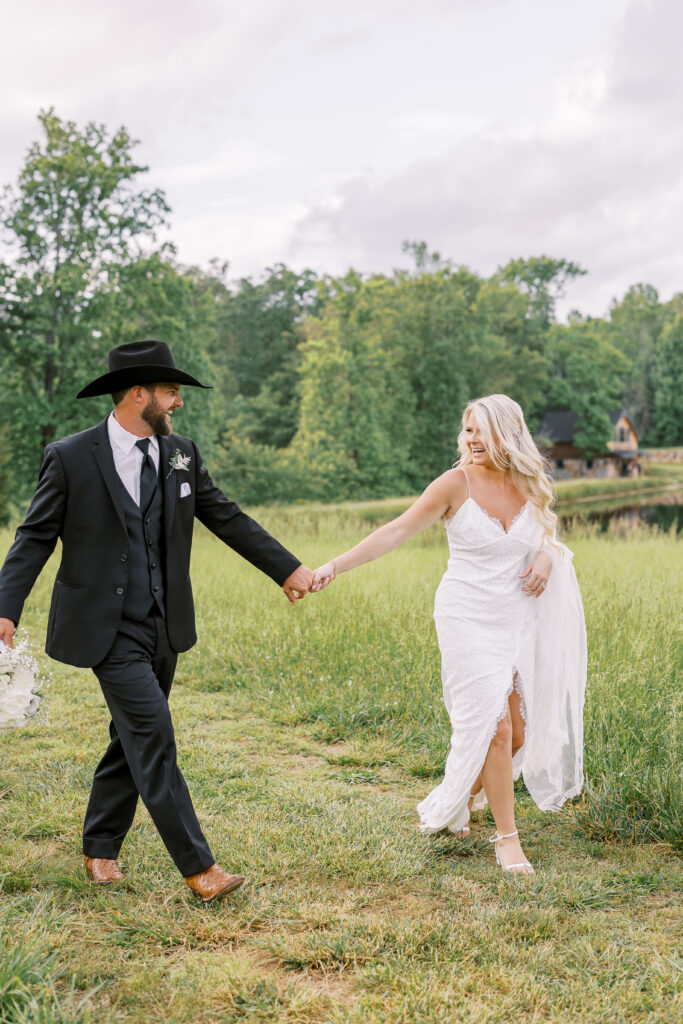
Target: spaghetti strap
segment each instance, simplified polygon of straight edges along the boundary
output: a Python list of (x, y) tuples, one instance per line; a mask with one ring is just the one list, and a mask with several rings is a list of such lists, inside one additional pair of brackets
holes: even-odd
[(464, 475), (467, 483), (468, 491), (468, 497), (472, 498), (471, 497), (471, 492), (469, 479), (468, 475), (463, 467), (460, 467), (460, 468)]

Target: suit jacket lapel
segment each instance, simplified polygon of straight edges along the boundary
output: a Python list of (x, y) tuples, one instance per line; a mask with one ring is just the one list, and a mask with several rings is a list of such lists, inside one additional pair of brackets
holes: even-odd
[(163, 492), (165, 533), (168, 552), (169, 549), (171, 532), (177, 501), (177, 472), (170, 471), (170, 461), (172, 454), (172, 445), (169, 437), (159, 436), (160, 470)]
[(121, 502), (121, 489), (122, 485), (116, 470), (108, 434), (107, 418), (96, 428), (96, 439), (91, 451), (101, 473), (124, 531), (126, 530), (125, 516)]

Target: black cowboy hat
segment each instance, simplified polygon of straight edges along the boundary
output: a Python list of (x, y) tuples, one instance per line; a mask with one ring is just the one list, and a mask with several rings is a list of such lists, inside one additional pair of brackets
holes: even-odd
[(79, 399), (104, 395), (137, 385), (158, 382), (173, 382), (208, 389), (212, 386), (202, 384), (190, 375), (176, 368), (169, 346), (164, 341), (148, 340), (121, 345), (111, 350), (108, 357), (109, 372), (93, 381), (81, 390), (76, 397)]

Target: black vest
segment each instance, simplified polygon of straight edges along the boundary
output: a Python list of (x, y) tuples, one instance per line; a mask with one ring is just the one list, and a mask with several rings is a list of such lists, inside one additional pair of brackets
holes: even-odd
[(155, 602), (161, 612), (165, 615), (165, 601), (162, 552), (164, 539), (162, 487), (159, 480), (151, 502), (145, 513), (135, 503), (122, 482), (123, 504), (129, 546), (128, 559), (128, 581), (123, 610), (124, 617), (140, 622), (150, 614)]

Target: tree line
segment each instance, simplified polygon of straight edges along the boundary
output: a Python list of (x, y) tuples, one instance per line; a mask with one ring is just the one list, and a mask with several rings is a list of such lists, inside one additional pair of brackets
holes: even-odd
[(611, 430), (607, 413), (622, 404), (632, 412), (644, 444), (668, 446), (683, 444), (683, 292), (665, 304), (651, 285), (635, 284), (601, 319), (572, 313), (566, 325), (556, 321), (556, 302), (571, 281), (586, 271), (571, 261), (543, 256), (513, 260), (485, 278), (431, 251), (423, 241), (403, 244), (413, 268), (386, 274), (330, 276), (276, 265), (256, 279), (228, 280), (228, 265), (214, 261), (207, 270), (180, 265), (172, 246), (157, 244), (156, 235), (170, 213), (163, 190), (141, 188), (140, 178), (148, 169), (134, 161), (135, 142), (126, 131), (91, 123), (82, 128), (48, 110), (39, 115), (41, 137), (30, 147), (15, 186), (5, 189), (0, 214), (8, 255), (0, 264), (0, 517), (14, 515), (32, 492), (46, 443), (90, 425), (112, 408), (107, 399), (76, 402), (73, 397), (85, 383), (104, 372), (110, 347), (150, 336), (169, 341), (178, 364), (214, 387), (213, 392), (185, 393), (182, 430), (196, 439), (219, 485), (247, 504), (377, 497), (415, 492), (453, 463), (462, 408), (471, 397), (503, 391), (521, 403), (533, 430), (547, 409), (573, 409), (581, 414), (580, 445), (589, 457), (603, 451)]

